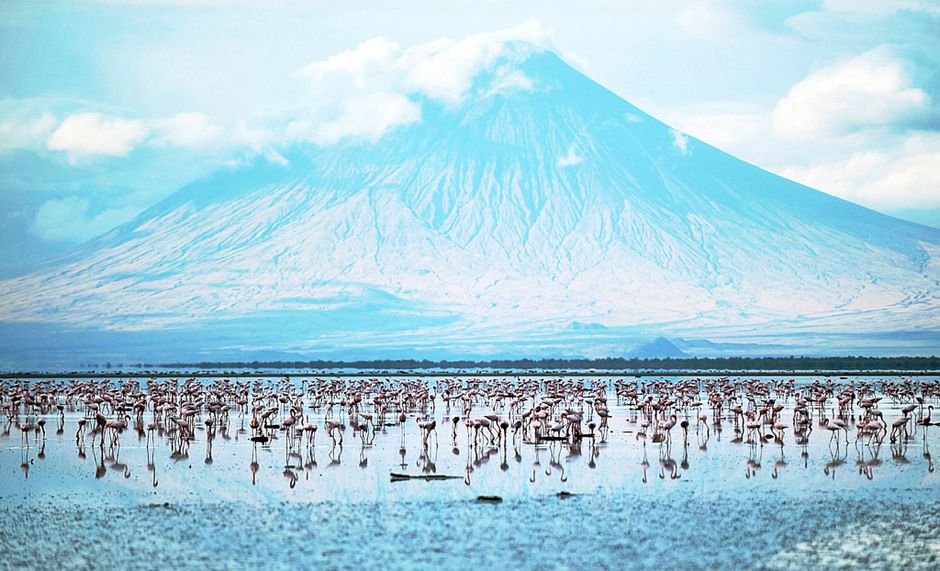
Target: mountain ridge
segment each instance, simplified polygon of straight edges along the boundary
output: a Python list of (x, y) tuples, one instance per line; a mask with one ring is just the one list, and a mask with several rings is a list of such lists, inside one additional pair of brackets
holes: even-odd
[[(484, 355), (503, 350), (615, 355), (625, 339), (641, 340), (664, 335), (732, 341), (754, 338), (807, 346), (822, 337), (842, 340), (835, 347), (852, 348), (854, 332), (924, 331), (929, 345), (938, 328), (940, 230), (898, 220), (778, 177), (666, 126), (568, 66), (551, 52), (536, 52), (514, 66), (532, 82), (528, 89), (493, 90), (491, 73), (479, 76), (465, 101), (450, 105), (422, 99), (422, 121), (396, 128), (375, 141), (342, 141), (330, 146), (297, 145), (281, 150), (287, 165), (261, 161), (187, 185), (134, 220), (92, 241), (57, 267), (0, 282), (0, 322), (38, 323), (114, 331), (152, 331), (258, 320), (312, 322), (280, 332), (274, 326), (241, 347), (294, 352), (436, 350), (447, 356), (447, 348)], [(603, 330), (570, 329), (575, 322), (600, 324)]]

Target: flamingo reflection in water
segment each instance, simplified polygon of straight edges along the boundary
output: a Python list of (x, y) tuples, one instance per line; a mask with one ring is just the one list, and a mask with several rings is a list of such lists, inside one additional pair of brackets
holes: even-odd
[[(340, 463), (347, 425), (360, 442), (358, 465), (363, 469), (386, 458), (369, 450), (387, 440), (397, 416), (401, 469), (407, 469), (407, 445), (420, 442), (416, 466), (424, 473), (438, 472), (438, 426), (449, 421), (451, 450), (460, 457), (459, 439), (466, 438), (466, 481), (475, 470), (486, 470), (490, 459), (498, 455), (499, 471), (510, 477), (521, 472), (509, 462), (509, 444), (517, 465), (528, 455), (534, 459), (529, 480), (535, 485), (538, 473), (561, 482), (580, 476), (579, 468), (597, 469), (600, 450), (609, 440), (618, 451), (643, 446), (643, 480), (648, 469), (647, 440), (658, 444), (661, 476), (677, 479), (690, 469), (689, 440), (705, 455), (716, 443), (721, 455), (733, 449), (720, 439), (722, 423), (732, 423), (736, 433), (730, 444), (748, 444), (745, 478), (759, 475), (763, 447), (780, 446), (771, 476), (776, 479), (787, 465), (786, 448), (794, 443), (808, 469), (810, 441), (825, 441), (812, 433), (815, 425), (829, 435), (829, 459), (822, 472), (833, 477), (849, 453), (849, 431), (855, 432), (856, 465), (861, 476), (873, 479), (882, 441), (889, 440), (895, 464), (909, 463), (908, 446), (922, 450), (923, 466), (931, 472), (932, 411), (940, 394), (937, 381), (904, 379), (840, 382), (820, 378), (798, 385), (790, 379), (734, 380), (725, 378), (668, 380), (529, 378), (507, 376), (503, 378), (327, 379), (180, 380), (126, 380), (8, 381), (0, 385), (0, 405), (7, 419), (1, 438), (20, 430), (24, 478), (61, 440), (46, 435), (47, 422), (54, 422), (57, 437), (74, 424), (78, 459), (84, 458), (86, 434), (91, 433), (97, 477), (104, 478), (101, 466), (131, 478), (134, 452), (121, 453), (130, 427), (146, 445), (148, 470), (156, 487), (156, 449), (167, 446), (175, 463), (188, 459), (190, 445), (205, 438), (204, 466), (214, 467), (229, 439), (230, 411), (237, 411), (235, 442), (250, 426), (252, 483), (258, 483), (258, 447), (270, 453), (269, 442), (283, 439), (284, 451), (284, 476), (295, 486), (297, 467), (314, 470), (319, 422), (332, 442), (329, 467)], [(672, 459), (672, 439), (677, 426), (681, 430), (682, 452), (679, 463)], [(609, 409), (607, 395), (616, 394), (616, 406)], [(546, 447), (551, 455), (546, 466), (540, 461)], [(408, 429), (409, 417), (414, 419), (418, 431)], [(586, 438), (589, 454), (580, 454)]]

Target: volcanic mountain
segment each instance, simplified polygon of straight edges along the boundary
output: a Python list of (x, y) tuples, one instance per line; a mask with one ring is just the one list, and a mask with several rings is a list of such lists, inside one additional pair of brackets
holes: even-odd
[(47, 353), (204, 358), (289, 356), (342, 358), (621, 355), (638, 342), (660, 336), (754, 345), (773, 344), (775, 353), (928, 352), (937, 345), (940, 322), (940, 231), (883, 215), (776, 176), (668, 127), (578, 72), (550, 51), (536, 51), (513, 65), (528, 81), (515, 88), (493, 89), (496, 73), (484, 70), (475, 78), (472, 93), (457, 105), (422, 99), (422, 120), (395, 129), (376, 140), (344, 140), (332, 145), (294, 144), (282, 149), (287, 165), (260, 160), (190, 184), (136, 218), (40, 271), (0, 282), (0, 328), (7, 354), (42, 346)]

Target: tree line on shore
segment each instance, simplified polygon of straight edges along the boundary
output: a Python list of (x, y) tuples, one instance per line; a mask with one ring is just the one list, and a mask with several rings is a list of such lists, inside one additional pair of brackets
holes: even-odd
[(891, 357), (835, 356), (822, 357), (791, 356), (787, 357), (751, 357), (625, 358), (615, 357), (594, 359), (580, 358), (568, 358), (468, 360), (427, 360), (405, 359), (373, 360), (318, 360), (230, 362), (174, 363), (162, 364), (160, 368), (185, 369), (191, 368), (208, 369), (355, 369), (400, 370), (427, 369), (494, 369), (605, 370), (693, 370), (816, 371), (857, 371), (874, 370), (897, 371), (927, 371), (940, 370), (940, 356), (903, 356)]

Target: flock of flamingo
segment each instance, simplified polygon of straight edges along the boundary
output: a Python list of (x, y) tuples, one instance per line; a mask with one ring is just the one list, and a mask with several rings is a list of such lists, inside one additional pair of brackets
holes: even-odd
[[(119, 459), (123, 440), (134, 436), (145, 445), (153, 486), (157, 486), (155, 451), (166, 446), (173, 461), (188, 459), (193, 442), (205, 442), (205, 464), (213, 463), (213, 443), (218, 439), (239, 442), (251, 450), (251, 480), (254, 485), (259, 467), (258, 450), (284, 445), (284, 475), (295, 487), (299, 470), (316, 468), (316, 450), (329, 448), (330, 464), (340, 464), (344, 446), (358, 446), (360, 468), (368, 464), (368, 451), (379, 438), (397, 438), (402, 463), (388, 467), (392, 480), (462, 478), (469, 486), (473, 470), (480, 469), (493, 454), (500, 455), (500, 468), (507, 471), (510, 457), (521, 463), (524, 446), (534, 450), (531, 482), (541, 473), (539, 453), (547, 449), (551, 457), (546, 475), (557, 473), (566, 481), (562, 450), (568, 451), (567, 461), (582, 456), (582, 445), (588, 446), (587, 467), (595, 469), (601, 449), (613, 442), (629, 446), (642, 446), (641, 476), (644, 484), (648, 477), (647, 446), (659, 447), (659, 478), (679, 479), (687, 468), (690, 442), (704, 454), (711, 439), (731, 432), (728, 443), (747, 447), (746, 478), (758, 475), (765, 447), (777, 451), (771, 477), (776, 478), (787, 464), (785, 451), (796, 446), (807, 468), (810, 437), (827, 438), (830, 457), (824, 468), (827, 477), (846, 462), (850, 448), (855, 447), (858, 473), (872, 480), (883, 442), (888, 441), (894, 461), (905, 464), (908, 444), (919, 438), (929, 472), (934, 471), (927, 441), (934, 404), (940, 396), (940, 382), (899, 377), (874, 381), (821, 378), (812, 381), (711, 378), (664, 379), (512, 377), (498, 378), (283, 378), (226, 379), (10, 380), (0, 384), (0, 405), (6, 418), (0, 437), (8, 439), (13, 428), (20, 432), (24, 476), (36, 460), (44, 459), (48, 425), (63, 436), (67, 413), (75, 426), (74, 442), (80, 459), (92, 450), (99, 479), (111, 468), (129, 478), (131, 468)], [(467, 452), (465, 475), (437, 473), (438, 432), (445, 434), (455, 455), (464, 444)], [(412, 470), (406, 459), (408, 438), (420, 439), (420, 453)], [(673, 446), (682, 448), (682, 460), (677, 463), (672, 456)]]

